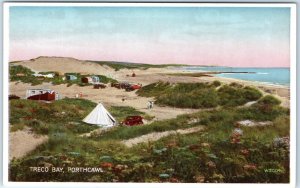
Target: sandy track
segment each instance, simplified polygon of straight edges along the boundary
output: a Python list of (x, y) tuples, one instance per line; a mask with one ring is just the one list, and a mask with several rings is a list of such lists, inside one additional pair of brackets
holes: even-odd
[(19, 158), (23, 157), (27, 154), (35, 149), (36, 147), (45, 142), (49, 139), (47, 138), (49, 137), (45, 136), (36, 135), (30, 132), (29, 129), (25, 129), (23, 130), (14, 132), (10, 132), (9, 135), (9, 158), (10, 160), (14, 158)]
[(169, 131), (161, 132), (155, 132), (144, 135), (134, 138), (122, 141), (122, 143), (128, 147), (131, 147), (135, 145), (140, 143), (156, 141), (164, 137), (174, 134), (188, 134), (198, 132), (204, 129), (204, 126), (200, 126), (198, 127), (194, 127), (185, 129), (181, 129)]

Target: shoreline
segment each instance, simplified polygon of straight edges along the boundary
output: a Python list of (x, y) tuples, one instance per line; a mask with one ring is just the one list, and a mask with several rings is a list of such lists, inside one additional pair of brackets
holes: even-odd
[(281, 85), (277, 84), (274, 84), (267, 82), (254, 81), (239, 79), (235, 78), (221, 77), (215, 76), (213, 75), (212, 77), (221, 79), (222, 80), (227, 81), (238, 82), (248, 84), (252, 84), (256, 86), (259, 86), (272, 87), (286, 89), (290, 89), (290, 86)]
[[(178, 71), (177, 73), (187, 74), (183, 76), (188, 76), (188, 74), (192, 74), (191, 75), (199, 73), (199, 75), (203, 74), (203, 77), (208, 75), (209, 76), (221, 78), (237, 80), (239, 81), (252, 82), (259, 84), (271, 86), (281, 87), (289, 89), (290, 87), (290, 83), (286, 84), (274, 83), (265, 81), (251, 80), (235, 78), (220, 76), (217, 75), (222, 74), (258, 74), (258, 73), (251, 71), (216, 71), (202, 70), (196, 69), (198, 70), (189, 70), (184, 68), (187, 66), (178, 67), (174, 67), (170, 66), (169, 68), (172, 70)], [(224, 67), (227, 68), (247, 68), (251, 69), (251, 68), (255, 69), (256, 68), (261, 68), (259, 67)], [(269, 67), (273, 69), (276, 68), (278, 67)], [(199, 66), (200, 68), (203, 67), (205, 68), (205, 66)], [(218, 67), (220, 66), (216, 66), (214, 67)], [(277, 68), (281, 68), (283, 67), (279, 67)], [(264, 68), (267, 69), (269, 68)], [(196, 77), (198, 76), (193, 76)]]

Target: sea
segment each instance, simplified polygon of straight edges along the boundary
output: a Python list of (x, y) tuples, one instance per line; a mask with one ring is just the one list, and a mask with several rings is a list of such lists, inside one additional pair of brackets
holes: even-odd
[(191, 72), (229, 72), (227, 73), (222, 73), (213, 75), (219, 77), (231, 78), (249, 81), (258, 82), (271, 85), (287, 86), (288, 88), (290, 85), (290, 68), (250, 68), (232, 67), (210, 66), (189, 66), (185, 67), (182, 67), (183, 70)]

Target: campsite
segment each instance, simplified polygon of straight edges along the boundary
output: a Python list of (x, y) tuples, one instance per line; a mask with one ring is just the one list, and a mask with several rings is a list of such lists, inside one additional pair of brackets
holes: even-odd
[[(133, 70), (125, 68), (116, 69), (97, 64), (98, 69), (92, 69), (88, 72), (71, 72), (74, 70), (65, 70), (62, 63), (52, 72), (61, 72), (57, 78), (44, 78), (38, 81), (32, 74), (38, 65), (30, 61), (29, 63), (12, 63), (10, 82), (10, 136), (15, 139), (17, 135), (24, 135), (25, 140), (19, 141), (33, 146), (20, 148), (10, 145), (10, 158), (9, 177), (11, 181), (57, 181), (108, 182), (184, 182), (212, 183), (231, 182), (265, 182), (289, 182), (289, 101), (284, 88), (264, 85), (256, 85), (251, 82), (223, 79), (212, 77), (193, 77), (174, 75), (178, 71), (171, 68), (134, 68), (135, 77), (127, 76)], [(44, 167), (62, 167), (65, 173), (34, 173), (29, 170), (29, 166)], [(68, 172), (67, 168), (101, 168), (101, 172), (81, 173)], [(266, 173), (264, 169), (281, 169), (275, 173)], [(106, 87), (99, 89), (94, 89), (98, 83), (103, 83)], [(44, 57), (45, 68), (52, 59)], [(62, 79), (63, 75), (67, 78), (57, 85), (56, 79)], [(276, 95), (268, 93), (269, 88), (277, 91)], [(19, 145), (18, 140), (12, 140), (12, 144)], [(39, 72), (50, 72), (44, 68), (37, 71)], [(85, 75), (99, 75), (98, 79)], [(51, 98), (51, 93), (58, 97)], [(55, 62), (58, 58), (52, 58)]]

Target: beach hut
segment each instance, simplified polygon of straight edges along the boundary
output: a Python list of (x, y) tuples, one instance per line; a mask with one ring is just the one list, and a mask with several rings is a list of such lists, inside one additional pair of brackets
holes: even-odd
[(92, 81), (91, 77), (82, 77), (81, 80), (82, 83), (88, 83), (92, 82)]
[(53, 90), (47, 89), (28, 89), (26, 93), (26, 98), (32, 100), (38, 100), (49, 101), (58, 100), (59, 96), (59, 94)]
[(89, 83), (93, 84), (101, 82), (100, 81), (100, 80), (98, 76), (88, 76), (86, 77), (82, 77), (81, 79), (82, 83)]
[(83, 120), (83, 122), (90, 124), (92, 124), (105, 127), (112, 127), (116, 125), (116, 121), (113, 116), (109, 113), (101, 103), (99, 103), (92, 111), (91, 113), (86, 116)]
[(67, 75), (66, 78), (68, 80), (72, 80), (70, 81), (74, 80), (77, 80), (77, 76), (73, 75)]
[(91, 76), (93, 83), (99, 83), (100, 81), (99, 77), (97, 76)]

